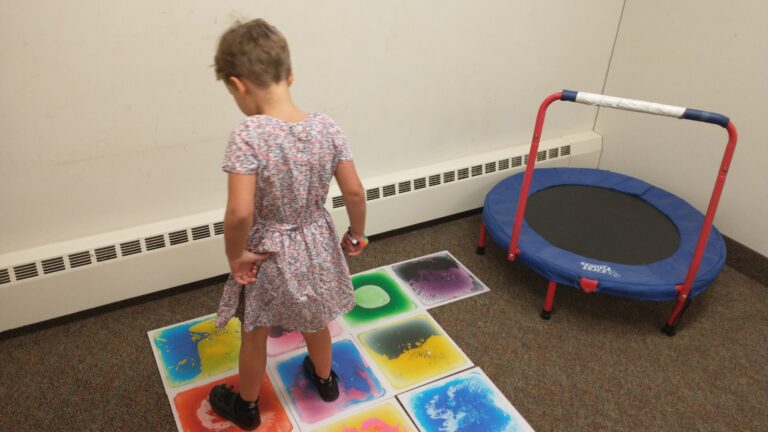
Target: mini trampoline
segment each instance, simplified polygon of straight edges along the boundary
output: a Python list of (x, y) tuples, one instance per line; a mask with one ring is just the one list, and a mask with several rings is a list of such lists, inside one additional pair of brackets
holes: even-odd
[[(677, 301), (662, 331), (673, 336), (680, 318), (692, 299), (705, 290), (719, 274), (725, 264), (726, 250), (722, 236), (712, 224), (737, 139), (736, 128), (728, 118), (719, 114), (685, 108), (587, 93), (564, 90), (549, 96), (540, 107), (525, 171), (502, 180), (486, 196), (483, 211), (483, 221), (477, 253), (484, 254), (487, 233), (499, 245), (508, 250), (508, 260), (518, 259), (549, 281), (541, 317), (550, 319), (557, 284), (577, 287), (588, 293), (595, 292), (641, 300)], [(729, 138), (706, 215), (701, 213), (681, 198), (636, 178), (605, 170), (582, 168), (534, 168), (547, 107), (556, 100), (567, 101), (674, 117), (716, 124), (727, 129)]]

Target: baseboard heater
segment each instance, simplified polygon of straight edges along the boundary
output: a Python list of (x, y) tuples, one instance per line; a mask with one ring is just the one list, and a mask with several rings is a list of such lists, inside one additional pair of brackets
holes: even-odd
[[(228, 269), (223, 253), (223, 209), (212, 211), (0, 255), (0, 331), (11, 329), (226, 273)], [(486, 193), (499, 180), (524, 169), (528, 159), (527, 144), (417, 168), (364, 179), (368, 209), (367, 233), (373, 235), (448, 216), (481, 207)], [(537, 154), (537, 166), (597, 167), (602, 145), (602, 137), (591, 131), (543, 141)], [(326, 206), (331, 213), (340, 231), (348, 225), (343, 199), (337, 187), (332, 185)]]

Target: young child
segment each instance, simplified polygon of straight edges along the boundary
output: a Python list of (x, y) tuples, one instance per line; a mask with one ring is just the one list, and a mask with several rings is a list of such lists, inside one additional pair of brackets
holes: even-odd
[[(235, 315), (242, 322), (242, 340), (239, 360), (240, 393), (225, 385), (214, 386), (209, 395), (210, 406), (219, 414), (244, 429), (255, 429), (260, 423), (258, 396), (266, 365), (266, 341), (272, 326), (302, 331), (310, 355), (304, 359), (304, 372), (323, 400), (332, 401), (338, 397), (338, 377), (331, 367), (331, 339), (327, 323), (354, 306), (353, 290), (343, 250), (351, 257), (360, 254), (367, 243), (364, 233), (365, 197), (343, 132), (330, 117), (317, 113), (305, 113), (293, 103), (289, 90), (293, 80), (287, 41), (278, 30), (263, 20), (258, 19), (245, 23), (238, 23), (222, 35), (215, 58), (216, 77), (223, 81), (240, 109), (247, 117), (230, 135), (223, 166), (228, 175), (228, 198), (224, 226), (224, 234), (231, 275), (226, 284), (217, 315), (217, 326), (223, 326)], [(331, 217), (324, 207), (330, 182), (334, 175), (342, 192), (351, 225), (339, 245)]]

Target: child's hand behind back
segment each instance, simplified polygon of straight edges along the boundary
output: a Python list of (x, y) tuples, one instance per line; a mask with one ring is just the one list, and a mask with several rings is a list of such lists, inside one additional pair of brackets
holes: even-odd
[(229, 263), (232, 276), (238, 284), (245, 285), (255, 281), (261, 263), (269, 257), (269, 253), (255, 253), (248, 251), (243, 251), (243, 254), (239, 257), (235, 259), (230, 259)]

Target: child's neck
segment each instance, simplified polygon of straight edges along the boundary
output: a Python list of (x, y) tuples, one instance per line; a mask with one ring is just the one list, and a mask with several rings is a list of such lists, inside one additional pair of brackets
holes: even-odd
[(281, 120), (292, 123), (297, 123), (303, 120), (307, 117), (307, 113), (302, 110), (294, 104), (290, 94), (289, 88), (286, 82), (284, 82), (265, 88), (258, 88), (254, 94), (255, 98), (254, 100), (256, 109), (258, 114), (265, 115)]

